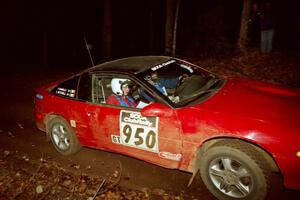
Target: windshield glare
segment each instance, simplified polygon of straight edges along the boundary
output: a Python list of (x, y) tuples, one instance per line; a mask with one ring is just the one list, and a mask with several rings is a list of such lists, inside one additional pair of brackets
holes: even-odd
[(225, 82), (215, 75), (201, 68), (188, 63), (182, 62), (174, 59), (166, 62), (152, 67), (146, 71), (140, 74), (140, 78), (147, 82), (147, 84), (159, 93), (167, 97), (168, 100), (172, 102), (173, 105), (177, 106), (181, 106), (186, 105), (192, 102), (197, 100), (201, 97), (213, 92), (219, 90), (222, 85), (221, 82)]

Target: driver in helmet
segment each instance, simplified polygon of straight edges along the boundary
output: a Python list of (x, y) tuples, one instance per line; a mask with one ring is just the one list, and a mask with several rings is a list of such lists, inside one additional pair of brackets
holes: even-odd
[(111, 81), (111, 85), (113, 94), (107, 99), (107, 104), (118, 105), (128, 107), (136, 107), (136, 103), (135, 103), (133, 98), (130, 95), (130, 87), (129, 89), (130, 80), (128, 79), (113, 78)]

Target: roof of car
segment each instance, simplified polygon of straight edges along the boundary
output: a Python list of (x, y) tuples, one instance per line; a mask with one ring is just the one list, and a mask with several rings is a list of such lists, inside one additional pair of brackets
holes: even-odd
[(95, 72), (100, 71), (118, 71), (127, 72), (138, 73), (143, 71), (149, 68), (165, 62), (169, 60), (174, 59), (173, 57), (163, 56), (137, 56), (133, 57), (129, 57), (111, 61), (107, 62), (97, 65), (90, 70)]

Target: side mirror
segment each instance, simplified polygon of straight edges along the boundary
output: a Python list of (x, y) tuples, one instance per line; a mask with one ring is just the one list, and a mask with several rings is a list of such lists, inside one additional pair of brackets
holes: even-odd
[(141, 115), (147, 117), (169, 117), (173, 115), (173, 109), (163, 104), (159, 103), (153, 103), (145, 107), (141, 110)]

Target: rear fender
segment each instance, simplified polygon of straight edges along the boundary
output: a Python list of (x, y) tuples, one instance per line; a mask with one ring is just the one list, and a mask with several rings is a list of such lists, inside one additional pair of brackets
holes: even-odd
[(52, 113), (50, 114), (49, 114), (46, 116), (44, 121), (46, 129), (46, 140), (48, 141), (52, 140), (50, 138), (50, 131), (49, 122), (54, 118), (59, 116), (61, 116), (53, 113)]

